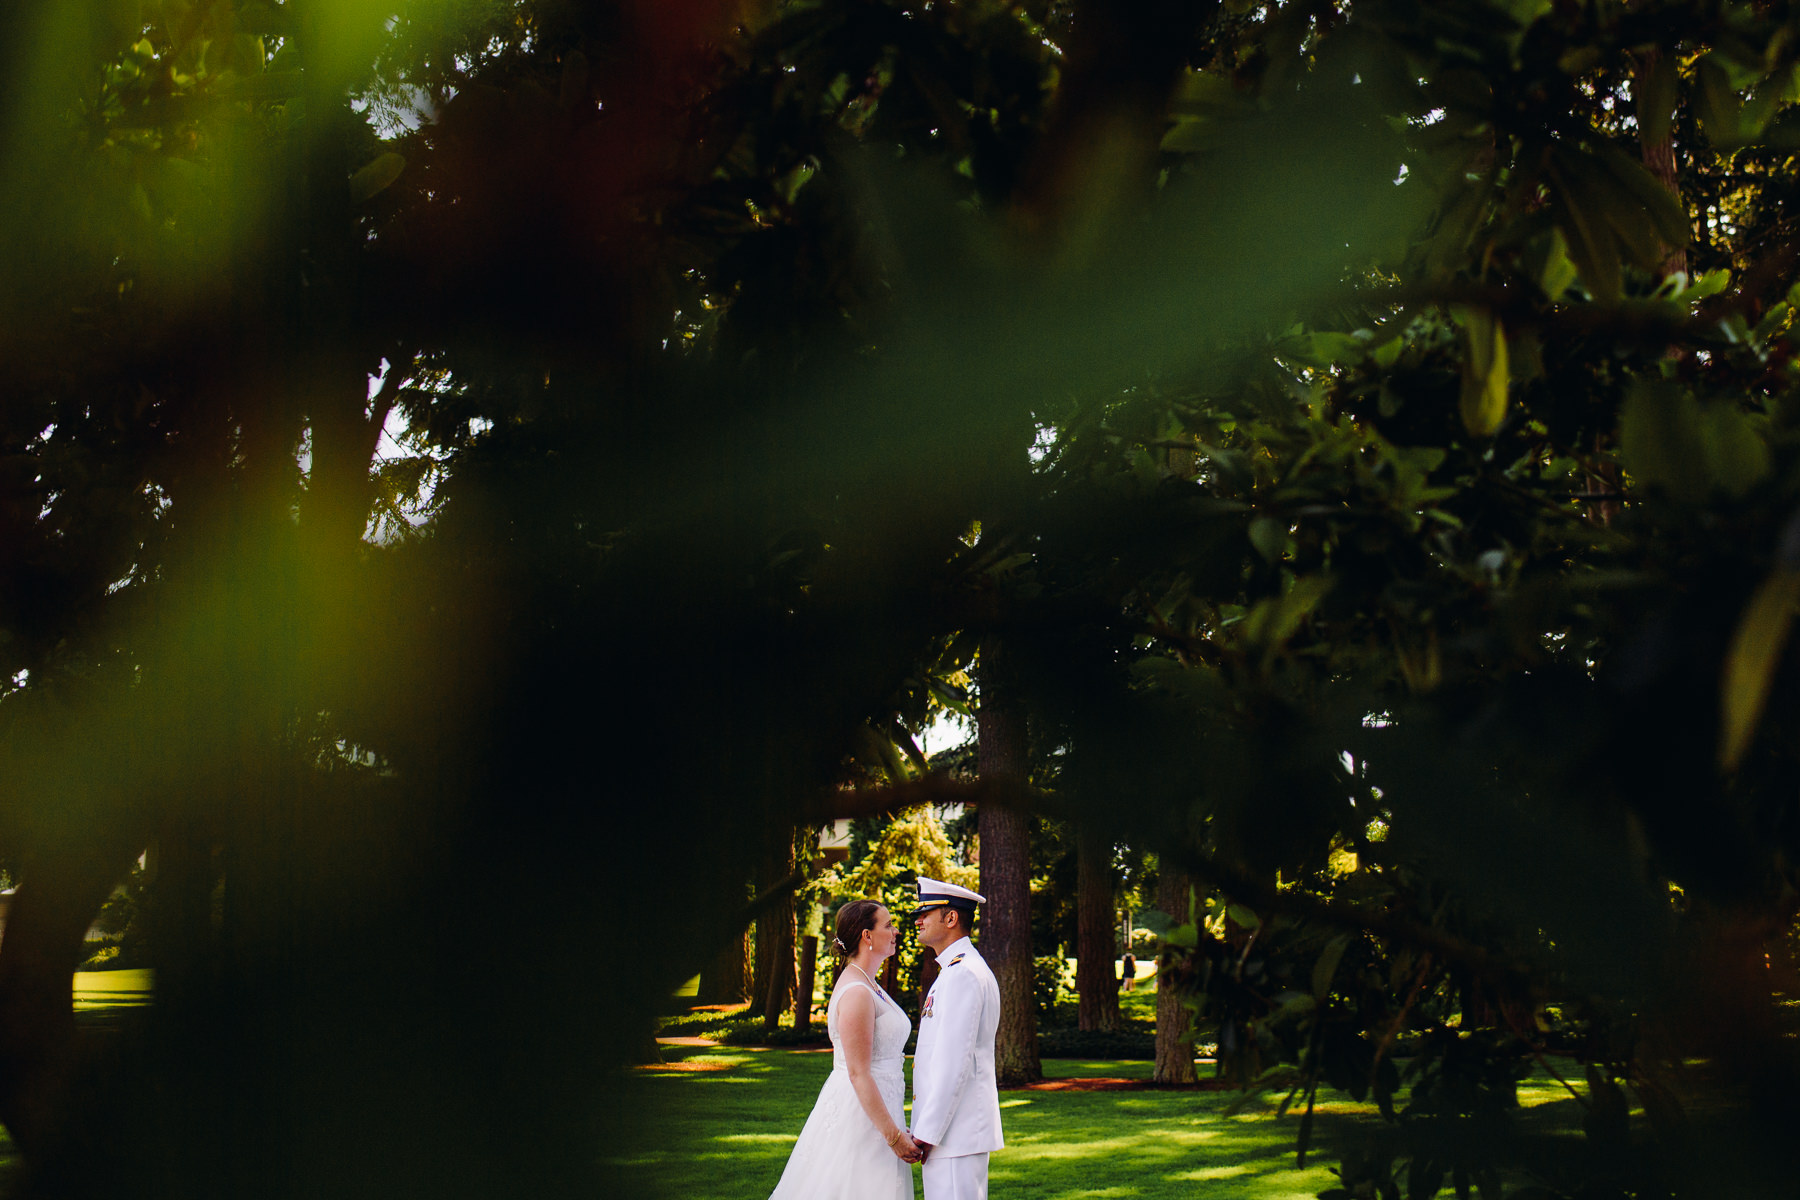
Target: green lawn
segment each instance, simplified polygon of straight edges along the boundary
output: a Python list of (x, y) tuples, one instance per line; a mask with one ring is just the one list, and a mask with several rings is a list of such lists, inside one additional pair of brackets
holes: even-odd
[(91, 972), (75, 972), (73, 982), (74, 1006), (77, 1012), (120, 1007), (137, 1007), (151, 1003), (154, 973), (149, 969), (127, 969)]
[[(1354, 1124), (1379, 1120), (1372, 1108), (1320, 1098), (1317, 1142), (1304, 1170), (1296, 1166), (1292, 1148), (1298, 1117), (1275, 1118), (1270, 1107), (1233, 1117), (1222, 1112), (1238, 1095), (1230, 1092), (1026, 1091), (1002, 1093), (1007, 1148), (993, 1156), (990, 1172), (994, 1195), (1012, 1200), (1072, 1200), (1105, 1197), (1190, 1197), (1200, 1187), (1208, 1197), (1307, 1200), (1335, 1182), (1333, 1146)], [(828, 1052), (665, 1047), (665, 1066), (637, 1069), (623, 1085), (646, 1119), (644, 1143), (607, 1158), (627, 1194), (720, 1200), (766, 1200), (831, 1063)], [(1044, 1069), (1051, 1078), (1096, 1077), (1148, 1078), (1149, 1063), (1048, 1060)], [(1570, 1110), (1574, 1103), (1554, 1083), (1529, 1083), (1520, 1098), (1531, 1109)], [(1552, 1120), (1579, 1120), (1572, 1113), (1558, 1112)]]

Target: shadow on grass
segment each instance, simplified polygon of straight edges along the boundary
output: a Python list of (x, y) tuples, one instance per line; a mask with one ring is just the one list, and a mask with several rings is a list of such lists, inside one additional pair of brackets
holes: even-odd
[[(996, 1195), (1043, 1200), (1109, 1197), (1162, 1198), (1191, 1195), (1199, 1183), (1212, 1195), (1271, 1200), (1309, 1199), (1333, 1183), (1334, 1143), (1355, 1124), (1378, 1120), (1369, 1106), (1320, 1105), (1316, 1146), (1303, 1169), (1296, 1166), (1292, 1145), (1297, 1119), (1275, 1120), (1269, 1112), (1224, 1116), (1235, 1093), (1187, 1091), (1077, 1092), (1009, 1091), (1001, 1095), (1007, 1147), (991, 1159), (990, 1176)], [(622, 1085), (647, 1120), (640, 1145), (607, 1157), (624, 1195), (763, 1200), (773, 1189), (831, 1063), (828, 1054), (665, 1047), (666, 1065), (636, 1070)], [(1149, 1063), (1051, 1060), (1045, 1066), (1051, 1076), (1146, 1078)]]

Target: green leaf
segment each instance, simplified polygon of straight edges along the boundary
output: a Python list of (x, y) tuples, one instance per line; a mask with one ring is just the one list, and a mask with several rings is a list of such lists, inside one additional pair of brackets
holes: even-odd
[(1160, 150), (1166, 153), (1195, 153), (1208, 149), (1217, 143), (1222, 136), (1214, 121), (1196, 117), (1179, 117), (1161, 139)]
[(1413, 1158), (1409, 1165), (1407, 1177), (1407, 1200), (1429, 1200), (1441, 1190), (1446, 1170), (1445, 1166), (1424, 1155), (1418, 1155)]
[(1785, 101), (1784, 89), (1772, 81), (1767, 81), (1756, 89), (1749, 100), (1740, 110), (1738, 121), (1738, 136), (1746, 142), (1759, 139)]
[(390, 151), (385, 152), (353, 174), (350, 180), (351, 197), (355, 203), (362, 203), (382, 191), (396, 180), (405, 168), (406, 160), (401, 154)]
[(1589, 197), (1581, 196), (1553, 162), (1548, 169), (1554, 192), (1553, 209), (1557, 226), (1563, 230), (1568, 243), (1569, 253), (1590, 293), (1598, 300), (1604, 302), (1617, 301), (1621, 291), (1621, 267), (1618, 247), (1610, 226)]
[(1553, 7), (1553, 0), (1501, 0), (1500, 7), (1510, 14), (1522, 30), (1528, 27), (1541, 17), (1549, 13)]
[(1715, 491), (1737, 498), (1741, 497), (1765, 479), (1771, 470), (1771, 454), (1765, 433), (1757, 424), (1758, 419), (1744, 412), (1731, 402), (1718, 402), (1707, 408), (1703, 416), (1703, 440), (1700, 447), (1711, 485)]
[(1322, 369), (1338, 363), (1358, 362), (1367, 352), (1366, 343), (1352, 334), (1328, 331), (1309, 333), (1283, 340), (1278, 351), (1282, 357), (1301, 365)]
[(1258, 602), (1246, 615), (1241, 624), (1242, 635), (1249, 643), (1271, 649), (1282, 645), (1293, 635), (1333, 584), (1329, 576), (1307, 575), (1295, 579), (1292, 585), (1283, 595), (1268, 597)]
[(1313, 995), (1320, 1001), (1324, 999), (1340, 962), (1351, 940), (1351, 934), (1345, 933), (1333, 938), (1326, 946), (1315, 963), (1311, 978)]
[(1693, 501), (1703, 497), (1708, 487), (1704, 465), (1693, 451), (1704, 439), (1698, 402), (1689, 393), (1661, 381), (1640, 383), (1634, 387), (1622, 406), (1620, 417), (1620, 458), (1635, 485), (1663, 491), (1678, 500)]
[(1730, 71), (1715, 52), (1701, 60), (1698, 67), (1700, 87), (1695, 101), (1701, 126), (1707, 137), (1721, 149), (1731, 149), (1743, 144), (1740, 131), (1742, 102), (1732, 83)]
[(1568, 252), (1568, 241), (1561, 228), (1553, 227), (1542, 239), (1541, 261), (1534, 273), (1537, 282), (1544, 294), (1552, 301), (1560, 300), (1564, 294), (1576, 281), (1579, 273)]
[(1179, 83), (1168, 110), (1178, 117), (1198, 117), (1244, 111), (1254, 107), (1227, 76), (1214, 72), (1189, 70)]
[(1623, 189), (1623, 194), (1641, 205), (1653, 224), (1657, 236), (1666, 247), (1673, 250), (1684, 248), (1692, 238), (1692, 223), (1680, 200), (1638, 160), (1609, 145), (1601, 151), (1600, 160), (1608, 177)]
[(1621, 458), (1635, 484), (1660, 490), (1683, 502), (1699, 502), (1713, 493), (1739, 497), (1766, 479), (1771, 469), (1771, 453), (1759, 419), (1728, 401), (1704, 406), (1690, 394), (1666, 382), (1638, 384), (1621, 408)]
[(1431, 237), (1427, 260), (1428, 269), (1436, 274), (1454, 271), (1460, 264), (1475, 233), (1486, 221), (1491, 193), (1484, 180), (1468, 184), (1459, 198), (1444, 210)]
[[(1578, 207), (1587, 219), (1604, 221), (1620, 244), (1638, 265), (1650, 270), (1659, 267), (1666, 253), (1659, 223), (1648, 210), (1648, 201), (1637, 194), (1635, 187), (1648, 194), (1660, 190), (1660, 186), (1640, 168), (1629, 186), (1618, 177), (1630, 169), (1630, 162), (1620, 153), (1616, 170), (1604, 165), (1602, 160), (1581, 152), (1558, 152), (1555, 159), (1562, 179), (1572, 189), (1565, 201)], [(1666, 210), (1674, 205), (1671, 196), (1661, 216), (1684, 246), (1686, 241), (1685, 216), (1677, 212), (1672, 215)]]
[(1465, 308), (1458, 311), (1468, 343), (1464, 364), (1461, 411), (1464, 426), (1471, 435), (1478, 438), (1492, 437), (1505, 419), (1510, 376), (1504, 328), (1491, 312), (1484, 309)]
[(1287, 523), (1273, 516), (1263, 515), (1252, 520), (1248, 527), (1248, 536), (1253, 546), (1264, 559), (1272, 563), (1280, 561), (1286, 549), (1288, 532)]
[(1728, 268), (1717, 268), (1702, 275), (1680, 293), (1680, 298), (1691, 302), (1705, 299), (1723, 292), (1730, 285), (1731, 275)]
[(1792, 625), (1796, 604), (1800, 604), (1800, 571), (1779, 567), (1757, 588), (1738, 623), (1725, 659), (1721, 691), (1720, 767), (1729, 772), (1736, 769), (1750, 745), (1761, 716)]

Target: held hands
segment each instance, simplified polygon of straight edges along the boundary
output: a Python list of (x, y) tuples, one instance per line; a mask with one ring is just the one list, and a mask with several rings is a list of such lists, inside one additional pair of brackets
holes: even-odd
[(905, 1130), (898, 1128), (888, 1140), (889, 1146), (901, 1160), (910, 1164), (921, 1163), (924, 1158), (924, 1153)]

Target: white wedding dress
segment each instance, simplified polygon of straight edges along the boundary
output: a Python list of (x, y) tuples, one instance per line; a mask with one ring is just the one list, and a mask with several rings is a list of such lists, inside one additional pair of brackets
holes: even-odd
[(850, 1080), (837, 1015), (840, 1000), (858, 987), (874, 993), (877, 1014), (870, 1069), (895, 1124), (905, 1128), (903, 1050), (912, 1028), (906, 1013), (890, 998), (861, 979), (852, 966), (840, 978), (828, 1005), (827, 1028), (833, 1047), (833, 1067), (804, 1126), (770, 1200), (913, 1200), (912, 1168), (895, 1155), (860, 1104)]

